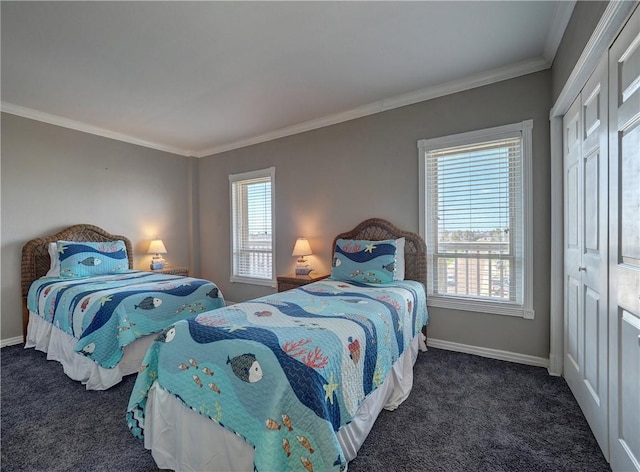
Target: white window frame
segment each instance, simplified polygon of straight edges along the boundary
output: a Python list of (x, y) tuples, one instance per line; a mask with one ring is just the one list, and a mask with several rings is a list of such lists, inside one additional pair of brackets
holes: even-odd
[(472, 299), (453, 294), (433, 294), (433, 285), (430, 280), (431, 272), (428, 270), (427, 305), (435, 307), (521, 317), (528, 319), (534, 319), (533, 300), (533, 240), (532, 231), (533, 227), (532, 186), (532, 136), (533, 120), (527, 120), (518, 123), (431, 139), (418, 140), (419, 156), (419, 225), (420, 233), (427, 243), (427, 252), (428, 264), (433, 260), (434, 248), (429, 244), (430, 236), (427, 231), (427, 208), (431, 204), (427, 184), (427, 153), (435, 150), (496, 140), (516, 136), (521, 136), (522, 201), (522, 253), (523, 305), (506, 302)]
[[(276, 287), (275, 265), (276, 261), (275, 220), (275, 167), (247, 172), (239, 174), (229, 174), (230, 215), (230, 274), (231, 272), (230, 282)], [(272, 259), (271, 270), (271, 278), (250, 277), (235, 274), (235, 254), (236, 234), (237, 228), (235, 218), (236, 214), (234, 208), (235, 201), (233, 196), (235, 183), (241, 183), (241, 182), (265, 177), (269, 177), (271, 184), (271, 217), (272, 239), (271, 255)]]

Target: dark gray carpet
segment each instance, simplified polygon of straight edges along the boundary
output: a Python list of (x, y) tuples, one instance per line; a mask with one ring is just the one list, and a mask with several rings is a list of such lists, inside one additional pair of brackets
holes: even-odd
[[(349, 472), (379, 471), (610, 471), (564, 379), (549, 376), (545, 369), (515, 364), (431, 348), (429, 352), (420, 354), (416, 365), (414, 389), (408, 400), (394, 412), (383, 411), (358, 456), (349, 466)], [(58, 362), (46, 361), (45, 354), (19, 345), (3, 348), (0, 353), (1, 369), (1, 471), (158, 471), (149, 452), (129, 433), (124, 416), (135, 376), (130, 376), (120, 384), (105, 392), (86, 391), (82, 385), (67, 378)]]

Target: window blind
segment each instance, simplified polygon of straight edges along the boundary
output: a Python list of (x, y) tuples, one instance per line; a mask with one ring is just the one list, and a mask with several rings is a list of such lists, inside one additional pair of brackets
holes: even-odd
[(454, 146), (425, 150), (426, 234), (428, 250), (428, 293), (433, 296), (483, 301), (524, 307), (524, 271), (523, 156), (521, 132), (506, 137)]
[(272, 173), (266, 171), (253, 176), (249, 178), (232, 179), (232, 261), (232, 279), (236, 278), (260, 279), (272, 282), (273, 276), (273, 239), (272, 196)]

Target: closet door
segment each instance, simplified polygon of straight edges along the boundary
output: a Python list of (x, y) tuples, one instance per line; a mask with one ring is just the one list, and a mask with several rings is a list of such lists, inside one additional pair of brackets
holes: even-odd
[(610, 402), (610, 430), (611, 466), (614, 471), (627, 471), (640, 470), (640, 10), (636, 10), (610, 49), (610, 168), (610, 236), (611, 240), (610, 259), (610, 377), (611, 381)]
[(608, 458), (608, 325), (607, 308), (608, 200), (607, 59), (606, 54), (565, 116), (565, 300), (565, 377), (585, 416), (606, 458)]

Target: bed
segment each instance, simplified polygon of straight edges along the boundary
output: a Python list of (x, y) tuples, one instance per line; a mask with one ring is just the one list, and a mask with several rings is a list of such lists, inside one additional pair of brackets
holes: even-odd
[(55, 234), (27, 241), (22, 250), (22, 270), (23, 326), (25, 337), (25, 348), (35, 348), (47, 353), (47, 358), (61, 363), (65, 372), (70, 378), (82, 382), (89, 390), (104, 390), (120, 382), (124, 376), (136, 373), (149, 346), (157, 334), (167, 326), (181, 319), (224, 306), (224, 300), (216, 285), (209, 280), (133, 270), (133, 251), (131, 242), (127, 237), (112, 234), (94, 225), (82, 224), (69, 227)]
[[(424, 285), (426, 266), (424, 241), (417, 234), (401, 231), (385, 220), (370, 219), (335, 238), (332, 277), (296, 289), (245, 302), (183, 320), (167, 328), (150, 347), (134, 385), (126, 416), (133, 435), (142, 439), (160, 468), (184, 471), (243, 470), (343, 470), (356, 455), (382, 408), (395, 410), (411, 392), (414, 364), (419, 350), (426, 350), (426, 327), (428, 320)], [(401, 258), (394, 254), (400, 249), (404, 255), (404, 280), (384, 281), (380, 270), (354, 270), (343, 256), (375, 258), (365, 263), (377, 269), (393, 270), (393, 280)], [(346, 267), (347, 281), (340, 277), (339, 267)]]

